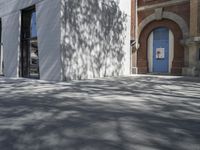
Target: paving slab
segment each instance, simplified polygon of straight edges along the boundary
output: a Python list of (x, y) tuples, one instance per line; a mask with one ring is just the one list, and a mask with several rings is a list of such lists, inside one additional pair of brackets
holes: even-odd
[(143, 76), (136, 76), (90, 80), (65, 82), (51, 82), (23, 79), (11, 79), (0, 77), (0, 150), (200, 150), (200, 78), (165, 76), (145, 75)]

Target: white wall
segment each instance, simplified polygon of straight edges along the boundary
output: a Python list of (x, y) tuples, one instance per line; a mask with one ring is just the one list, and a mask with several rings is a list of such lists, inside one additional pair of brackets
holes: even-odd
[(60, 0), (31, 0), (27, 1), (21, 0), (14, 0), (10, 1), (4, 0), (0, 0), (0, 16), (2, 19), (2, 37), (4, 53), (4, 75), (8, 77), (18, 77), (19, 75), (20, 42), (21, 22), (20, 17), (21, 19), (21, 10), (30, 6), (36, 4), (37, 21), (38, 39), (39, 56), (40, 70), (40, 75), (41, 79), (46, 80), (61, 80), (61, 76), (60, 45), (60, 4)]
[(113, 2), (109, 1), (95, 0), (87, 1), (89, 0), (82, 0), (81, 3), (77, 0), (63, 0), (62, 6), (63, 14), (61, 19), (65, 21), (62, 26), (62, 32), (66, 32), (61, 36), (62, 53), (63, 59), (63, 75), (66, 80), (71, 79), (76, 79), (95, 78), (109, 76), (113, 76), (126, 75), (130, 74), (130, 31), (130, 2), (127, 3), (117, 0)]
[(61, 35), (60, 28), (60, 23), (61, 25), (60, 18), (60, 1), (58, 0), (46, 0), (42, 2), (37, 4), (36, 10), (37, 26), (39, 55), (40, 76), (41, 80), (61, 80), (61, 72), (60, 41), (60, 33)]
[(0, 0), (0, 17), (2, 20), (2, 40), (3, 46), (4, 75), (8, 77), (18, 77), (19, 75), (19, 67), (20, 43), (20, 31), (21, 25), (20, 27), (21, 21), (21, 9), (28, 7), (32, 5), (41, 1), (43, 0), (30, 0), (26, 1), (22, 0)]
[[(110, 3), (110, 0), (103, 2), (108, 4), (106, 10), (103, 9), (102, 0), (82, 0), (81, 2), (78, 0), (31, 0), (27, 1), (23, 0), (13, 0), (9, 1), (5, 0), (0, 0), (0, 17), (2, 18), (3, 30), (3, 35), (5, 66), (5, 75), (14, 77), (18, 76), (19, 61), (20, 29), (20, 10), (36, 4), (37, 22), (38, 34), (40, 74), (41, 79), (46, 80), (76, 79), (97, 78), (97, 77), (127, 75), (130, 74), (131, 55), (130, 54), (130, 0), (117, 0), (113, 3)], [(9, 37), (11, 33), (13, 36)], [(60, 3), (61, 1), (65, 3)]]
[(18, 12), (23, 9), (38, 3), (44, 0), (0, 0), (0, 17), (8, 15), (8, 14)]
[(6, 16), (2, 17), (2, 39), (3, 45), (4, 71), (4, 75), (8, 77), (18, 77), (19, 65), (19, 59), (20, 41), (20, 12), (16, 12), (18, 13), (12, 13)]
[(123, 48), (126, 54), (125, 56), (124, 69), (124, 73), (125, 75), (129, 75), (131, 72), (131, 62), (132, 56), (130, 44), (131, 30), (131, 0), (119, 0), (119, 6), (122, 12), (124, 12), (127, 16), (126, 31), (125, 35), (126, 33), (126, 38), (124, 40), (125, 44), (124, 42), (124, 46)]

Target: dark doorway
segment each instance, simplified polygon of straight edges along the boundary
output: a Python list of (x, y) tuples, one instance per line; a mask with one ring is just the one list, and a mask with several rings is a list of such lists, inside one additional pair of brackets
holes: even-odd
[(21, 76), (27, 78), (34, 78), (39, 79), (40, 76), (39, 71), (39, 61), (38, 48), (37, 37), (36, 18), (36, 14), (35, 7), (31, 7), (22, 11), (22, 17), (21, 42)]
[(3, 75), (3, 67), (4, 69), (3, 64), (3, 49), (2, 36), (2, 23), (0, 18), (0, 75)]

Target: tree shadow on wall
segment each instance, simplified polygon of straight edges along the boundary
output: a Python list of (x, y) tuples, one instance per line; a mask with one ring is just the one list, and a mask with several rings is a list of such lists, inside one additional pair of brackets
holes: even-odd
[(111, 76), (116, 76), (121, 74), (123, 69), (123, 64), (125, 53), (123, 50), (124, 42), (126, 37), (125, 33), (127, 29), (126, 28), (127, 16), (121, 11), (119, 7), (119, 3), (114, 1), (96, 0), (66, 0), (62, 5), (62, 35), (63, 33), (61, 46), (62, 52), (62, 56), (64, 76), (65, 80), (74, 79), (80, 79), (100, 77)]

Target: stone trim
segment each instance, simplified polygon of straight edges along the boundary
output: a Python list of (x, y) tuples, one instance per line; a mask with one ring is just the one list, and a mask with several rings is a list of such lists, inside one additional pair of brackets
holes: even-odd
[(183, 33), (183, 37), (186, 38), (189, 36), (189, 29), (187, 24), (183, 18), (176, 14), (171, 12), (164, 12), (163, 14), (163, 18), (172, 20), (173, 21), (177, 23), (181, 29), (182, 33)]
[(163, 8), (156, 8), (155, 10), (155, 14), (156, 20), (161, 20), (163, 16)]
[[(183, 18), (176, 14), (172, 12), (169, 12), (165, 11), (162, 13), (162, 17), (160, 18), (164, 19), (168, 19), (174, 21), (176, 23), (177, 23), (181, 30), (183, 34), (183, 37), (184, 39), (188, 37), (189, 35), (189, 29), (187, 25), (187, 24)], [(151, 22), (155, 20), (157, 20), (156, 13), (155, 11), (155, 13), (147, 17), (139, 24), (138, 29), (138, 38), (139, 38), (142, 31), (145, 27), (147, 25)]]
[(196, 45), (200, 44), (200, 37), (192, 37), (188, 38), (184, 40), (182, 40), (182, 44), (188, 46), (192, 45)]

